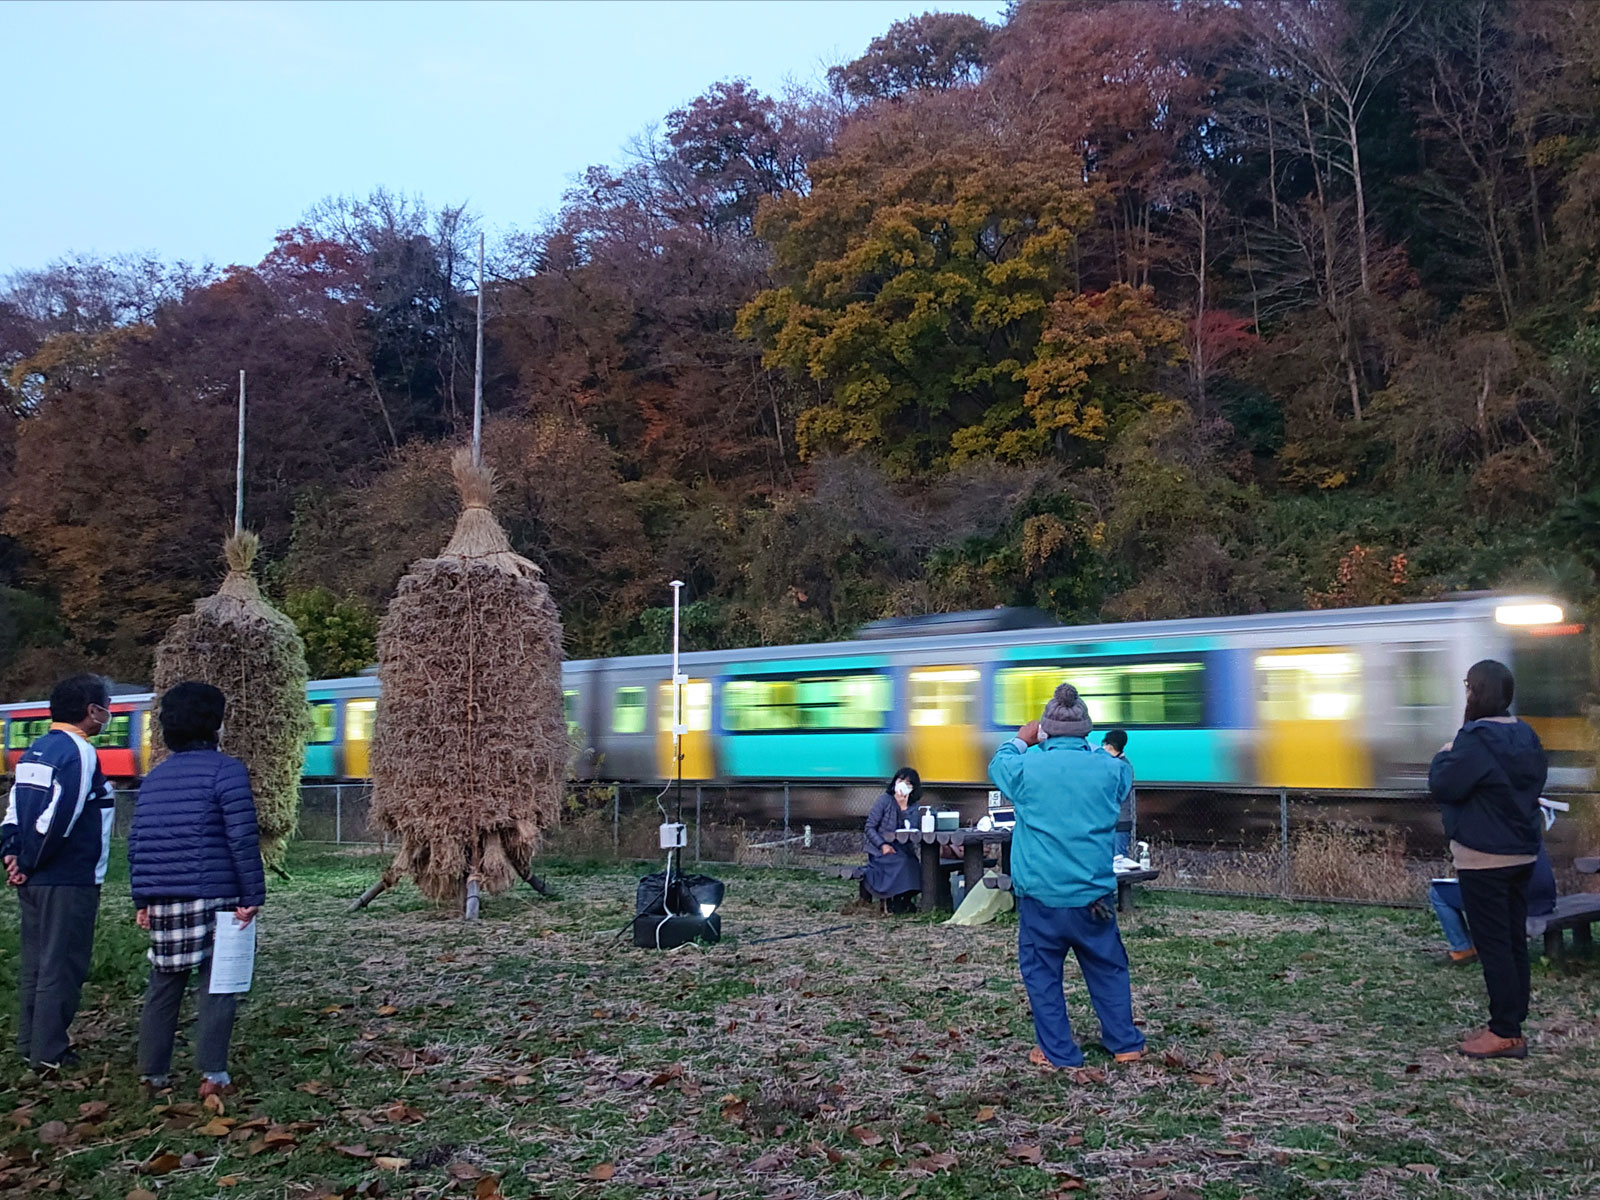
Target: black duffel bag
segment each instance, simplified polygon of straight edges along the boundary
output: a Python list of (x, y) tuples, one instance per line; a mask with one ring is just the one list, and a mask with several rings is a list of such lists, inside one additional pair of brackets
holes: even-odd
[(720, 905), (724, 888), (720, 881), (708, 876), (673, 874), (669, 883), (666, 871), (643, 877), (638, 884), (636, 899), (636, 915), (633, 922), (633, 944), (638, 947), (666, 949), (692, 941), (714, 943), (720, 940), (721, 920), (715, 909)]

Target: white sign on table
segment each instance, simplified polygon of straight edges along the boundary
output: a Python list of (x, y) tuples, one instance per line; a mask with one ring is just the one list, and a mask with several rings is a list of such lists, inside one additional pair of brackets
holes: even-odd
[(256, 946), (256, 933), (259, 917), (242, 926), (232, 910), (217, 911), (209, 992), (213, 994), (243, 993), (248, 991), (252, 980)]

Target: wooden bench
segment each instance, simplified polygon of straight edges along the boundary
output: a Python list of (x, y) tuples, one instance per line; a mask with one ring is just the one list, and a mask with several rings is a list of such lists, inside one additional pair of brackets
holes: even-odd
[(1553, 961), (1561, 958), (1564, 951), (1563, 930), (1572, 929), (1574, 949), (1590, 950), (1593, 945), (1592, 924), (1600, 918), (1600, 893), (1577, 893), (1557, 898), (1554, 912), (1541, 916), (1530, 916), (1526, 923), (1528, 937), (1543, 937), (1546, 956)]
[[(1160, 871), (1152, 869), (1117, 873), (1117, 908), (1119, 912), (1132, 912), (1135, 907), (1135, 885), (1152, 881), (1160, 876)], [(1011, 877), (1007, 875), (993, 875), (984, 877), (984, 884), (991, 888), (1007, 891), (1012, 889)]]

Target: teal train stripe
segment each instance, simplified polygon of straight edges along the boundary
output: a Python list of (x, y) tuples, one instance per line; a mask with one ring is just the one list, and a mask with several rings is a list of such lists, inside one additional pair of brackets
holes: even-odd
[(724, 775), (731, 778), (831, 779), (887, 778), (894, 769), (890, 762), (891, 739), (881, 733), (812, 733), (792, 734), (784, 733), (742, 734), (722, 737), (717, 746)]
[(1136, 639), (1082, 643), (1041, 644), (1005, 647), (1001, 657), (1006, 661), (1036, 661), (1113, 656), (1149, 656), (1167, 657), (1220, 649), (1224, 645), (1220, 639), (1208, 638)]
[(715, 673), (724, 678), (742, 678), (766, 675), (824, 675), (840, 671), (888, 670), (890, 660), (881, 656), (865, 657), (800, 659), (757, 663), (729, 663)]

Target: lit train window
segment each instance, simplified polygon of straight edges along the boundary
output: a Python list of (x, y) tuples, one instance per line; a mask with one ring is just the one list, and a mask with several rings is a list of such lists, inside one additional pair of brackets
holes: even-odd
[(337, 721), (336, 705), (331, 702), (316, 702), (311, 705), (312, 725), (311, 744), (318, 745), (332, 744), (335, 740)]
[(569, 736), (575, 735), (579, 727), (579, 692), (574, 689), (565, 689), (563, 693), (563, 709), (566, 727)]
[[(690, 732), (702, 732), (711, 730), (711, 684), (705, 681), (692, 681), (683, 686), (683, 723)], [(662, 682), (658, 688), (658, 731), (665, 733), (672, 733), (674, 709), (674, 686), (669, 682)]]
[(891, 702), (891, 680), (885, 675), (853, 675), (784, 679), (756, 679), (730, 680), (723, 686), (723, 727), (730, 732), (817, 731), (868, 731), (886, 728)]
[(130, 747), (131, 714), (121, 713), (113, 715), (111, 720), (102, 732), (90, 740), (95, 747), (108, 749), (125, 748)]
[(7, 749), (24, 750), (48, 731), (50, 723), (49, 718), (30, 718), (26, 719), (14, 719), (9, 722)]
[(1311, 650), (1261, 654), (1255, 659), (1262, 719), (1269, 721), (1347, 720), (1357, 715), (1360, 698), (1360, 658), (1352, 653)]
[(1201, 724), (1204, 709), (1203, 664), (1198, 662), (1174, 663), (1072, 664), (1033, 665), (998, 669), (995, 674), (995, 723), (1017, 727), (1039, 716), (1060, 682), (1071, 682), (1078, 690), (1094, 723), (1104, 726), (1184, 726)]
[(619, 734), (638, 734), (646, 731), (646, 688), (637, 686), (629, 686), (616, 689), (613, 712), (612, 731)]
[(909, 673), (909, 724), (917, 727), (944, 726), (969, 726), (977, 723), (979, 673), (975, 668), (951, 667), (913, 670)]
[(366, 742), (372, 740), (375, 721), (376, 699), (350, 700), (346, 705), (346, 741)]

